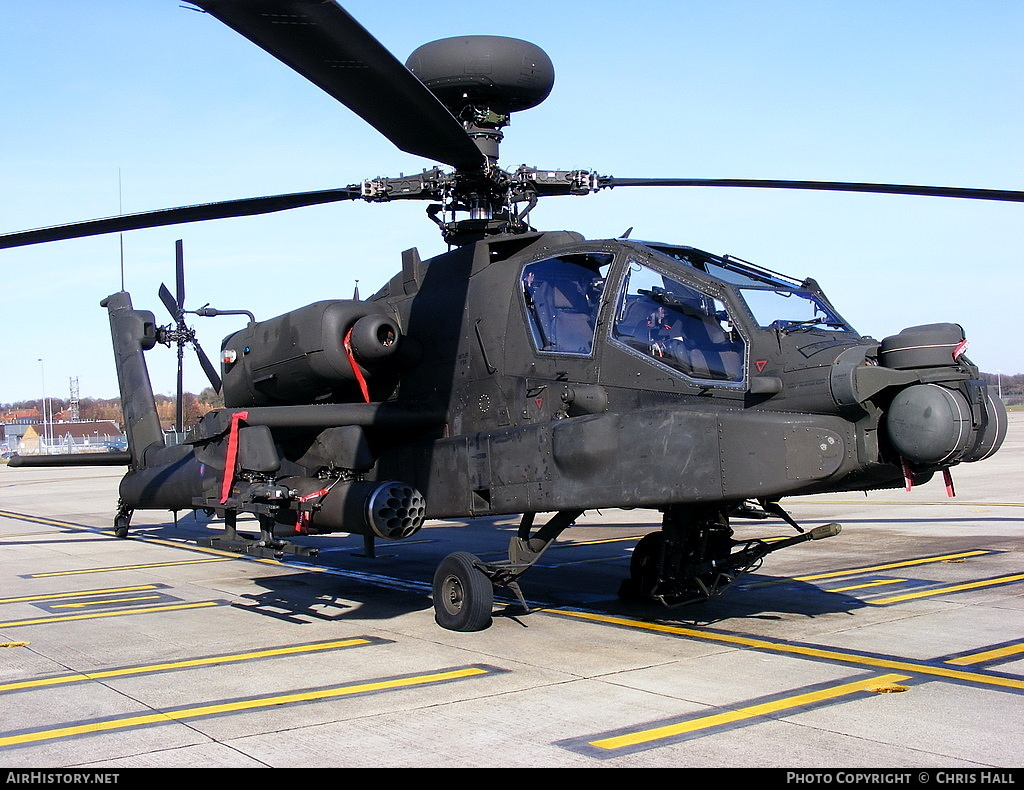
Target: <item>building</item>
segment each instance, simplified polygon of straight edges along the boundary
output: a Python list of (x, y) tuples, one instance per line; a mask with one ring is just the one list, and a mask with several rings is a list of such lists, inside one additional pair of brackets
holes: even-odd
[(98, 452), (123, 450), (127, 449), (127, 439), (118, 426), (112, 421), (90, 421), (88, 422), (71, 422), (35, 423), (18, 427), (24, 429), (16, 439), (16, 444), (12, 446), (12, 425), (6, 425), (7, 445), (11, 451), (21, 454)]

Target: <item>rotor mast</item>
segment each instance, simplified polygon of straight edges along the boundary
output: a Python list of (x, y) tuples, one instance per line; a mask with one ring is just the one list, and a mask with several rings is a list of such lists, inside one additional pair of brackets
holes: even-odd
[[(459, 244), (494, 233), (515, 230), (519, 223), (511, 210), (510, 189), (512, 178), (499, 167), (499, 148), (512, 113), (535, 107), (550, 95), (554, 79), (553, 64), (545, 52), (531, 42), (499, 36), (463, 36), (443, 39), (422, 45), (409, 56), (405, 66), (463, 126), (466, 134), (482, 155), (482, 166), (475, 168), (457, 167), (443, 210), (468, 212), (470, 218), (462, 222), (440, 223), (447, 241)], [(436, 222), (436, 210), (429, 213)]]
[(477, 146), (485, 158), (483, 188), (469, 193), (468, 199), (470, 220), (479, 221), (487, 221), (493, 219), (497, 210), (495, 190), (486, 188), (494, 184), (494, 176), (498, 169), (500, 143), (504, 136), (501, 128), (509, 122), (508, 114), (500, 114), (488, 108), (467, 107), (464, 112), (472, 117), (464, 122), (467, 134)]

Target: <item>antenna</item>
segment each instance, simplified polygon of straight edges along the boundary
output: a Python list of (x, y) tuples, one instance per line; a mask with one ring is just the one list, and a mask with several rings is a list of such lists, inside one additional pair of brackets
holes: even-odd
[[(125, 291), (124, 260), (124, 254), (123, 233), (119, 234), (120, 250), (120, 263), (121, 285), (121, 291)], [(123, 215), (123, 201), (121, 175), (121, 169), (118, 167), (118, 181), (119, 203), (119, 215)]]

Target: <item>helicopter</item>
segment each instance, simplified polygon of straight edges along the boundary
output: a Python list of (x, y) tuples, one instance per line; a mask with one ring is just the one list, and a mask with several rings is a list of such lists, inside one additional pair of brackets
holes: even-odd
[[(192, 5), (242, 35), (350, 109), (402, 151), (440, 164), (416, 174), (368, 179), (344, 187), (179, 207), (1, 235), (0, 248), (353, 201), (422, 200), (449, 251), (424, 260), (414, 247), (401, 253), (401, 269), (368, 299), (326, 299), (247, 326), (223, 338), (216, 366), (199, 345), (185, 318), (244, 312), (185, 308), (181, 249), (176, 258), (176, 293), (163, 286), (158, 296), (173, 320), (164, 326), (122, 289), (102, 301), (108, 314), (129, 450), (96, 457), (18, 457), (12, 466), (100, 463), (126, 466), (112, 525), (125, 538), (136, 510), (200, 510), (224, 520), (224, 535), (208, 542), (215, 547), (256, 556), (315, 555), (315, 550), (288, 539), (342, 532), (372, 540), (406, 540), (432, 519), (522, 515), (505, 559), (489, 562), (459, 550), (441, 560), (432, 579), (435, 620), (449, 631), (479, 631), (490, 625), (496, 589), (508, 588), (527, 609), (519, 580), (586, 510), (619, 507), (659, 511), (662, 528), (638, 541), (620, 595), (673, 608), (718, 596), (775, 550), (840, 534), (838, 523), (803, 530), (780, 504), (785, 497), (914, 486), (939, 475), (951, 490), (951, 468), (996, 454), (1006, 434), (1006, 412), (966, 355), (965, 330), (957, 323), (918, 324), (879, 341), (856, 332), (813, 279), (791, 277), (740, 259), (677, 244), (536, 230), (530, 216), (540, 199), (630, 187), (732, 187), (862, 192), (1021, 202), (1024, 193), (1002, 190), (836, 182), (614, 177), (583, 169), (501, 168), (499, 151), (510, 117), (544, 102), (553, 86), (554, 66), (544, 51), (529, 42), (498, 36), (460, 36), (424, 44), (402, 64), (334, 0), (193, 0)], [(184, 349), (191, 345), (225, 405), (206, 414), (181, 444), (167, 444), (156, 411), (146, 356), (156, 345), (177, 346), (180, 373)], [(734, 540), (732, 521), (749, 515), (779, 516), (798, 533), (781, 541)], [(259, 538), (238, 532), (239, 516), (258, 520)]]

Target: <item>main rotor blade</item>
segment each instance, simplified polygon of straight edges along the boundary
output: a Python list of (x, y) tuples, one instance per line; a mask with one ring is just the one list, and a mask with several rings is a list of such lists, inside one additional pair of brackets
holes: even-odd
[(189, 0), (278, 59), (353, 111), (386, 137), (401, 150), (461, 169), (478, 169), (484, 164), (484, 157), (461, 124), (425, 86), (377, 40), (333, 0)]
[(0, 235), (0, 249), (112, 233), (200, 221), (256, 215), (339, 201), (357, 199), (362, 196), (360, 187), (356, 185), (344, 188), (241, 199), (171, 208), (85, 221)]
[(598, 188), (609, 188), (631, 186), (678, 186), (767, 188), (857, 192), (881, 194), (896, 194), (1019, 202), (1024, 202), (1024, 191), (928, 186), (843, 182), (780, 180), (667, 178), (620, 178), (608, 176), (598, 178)]

